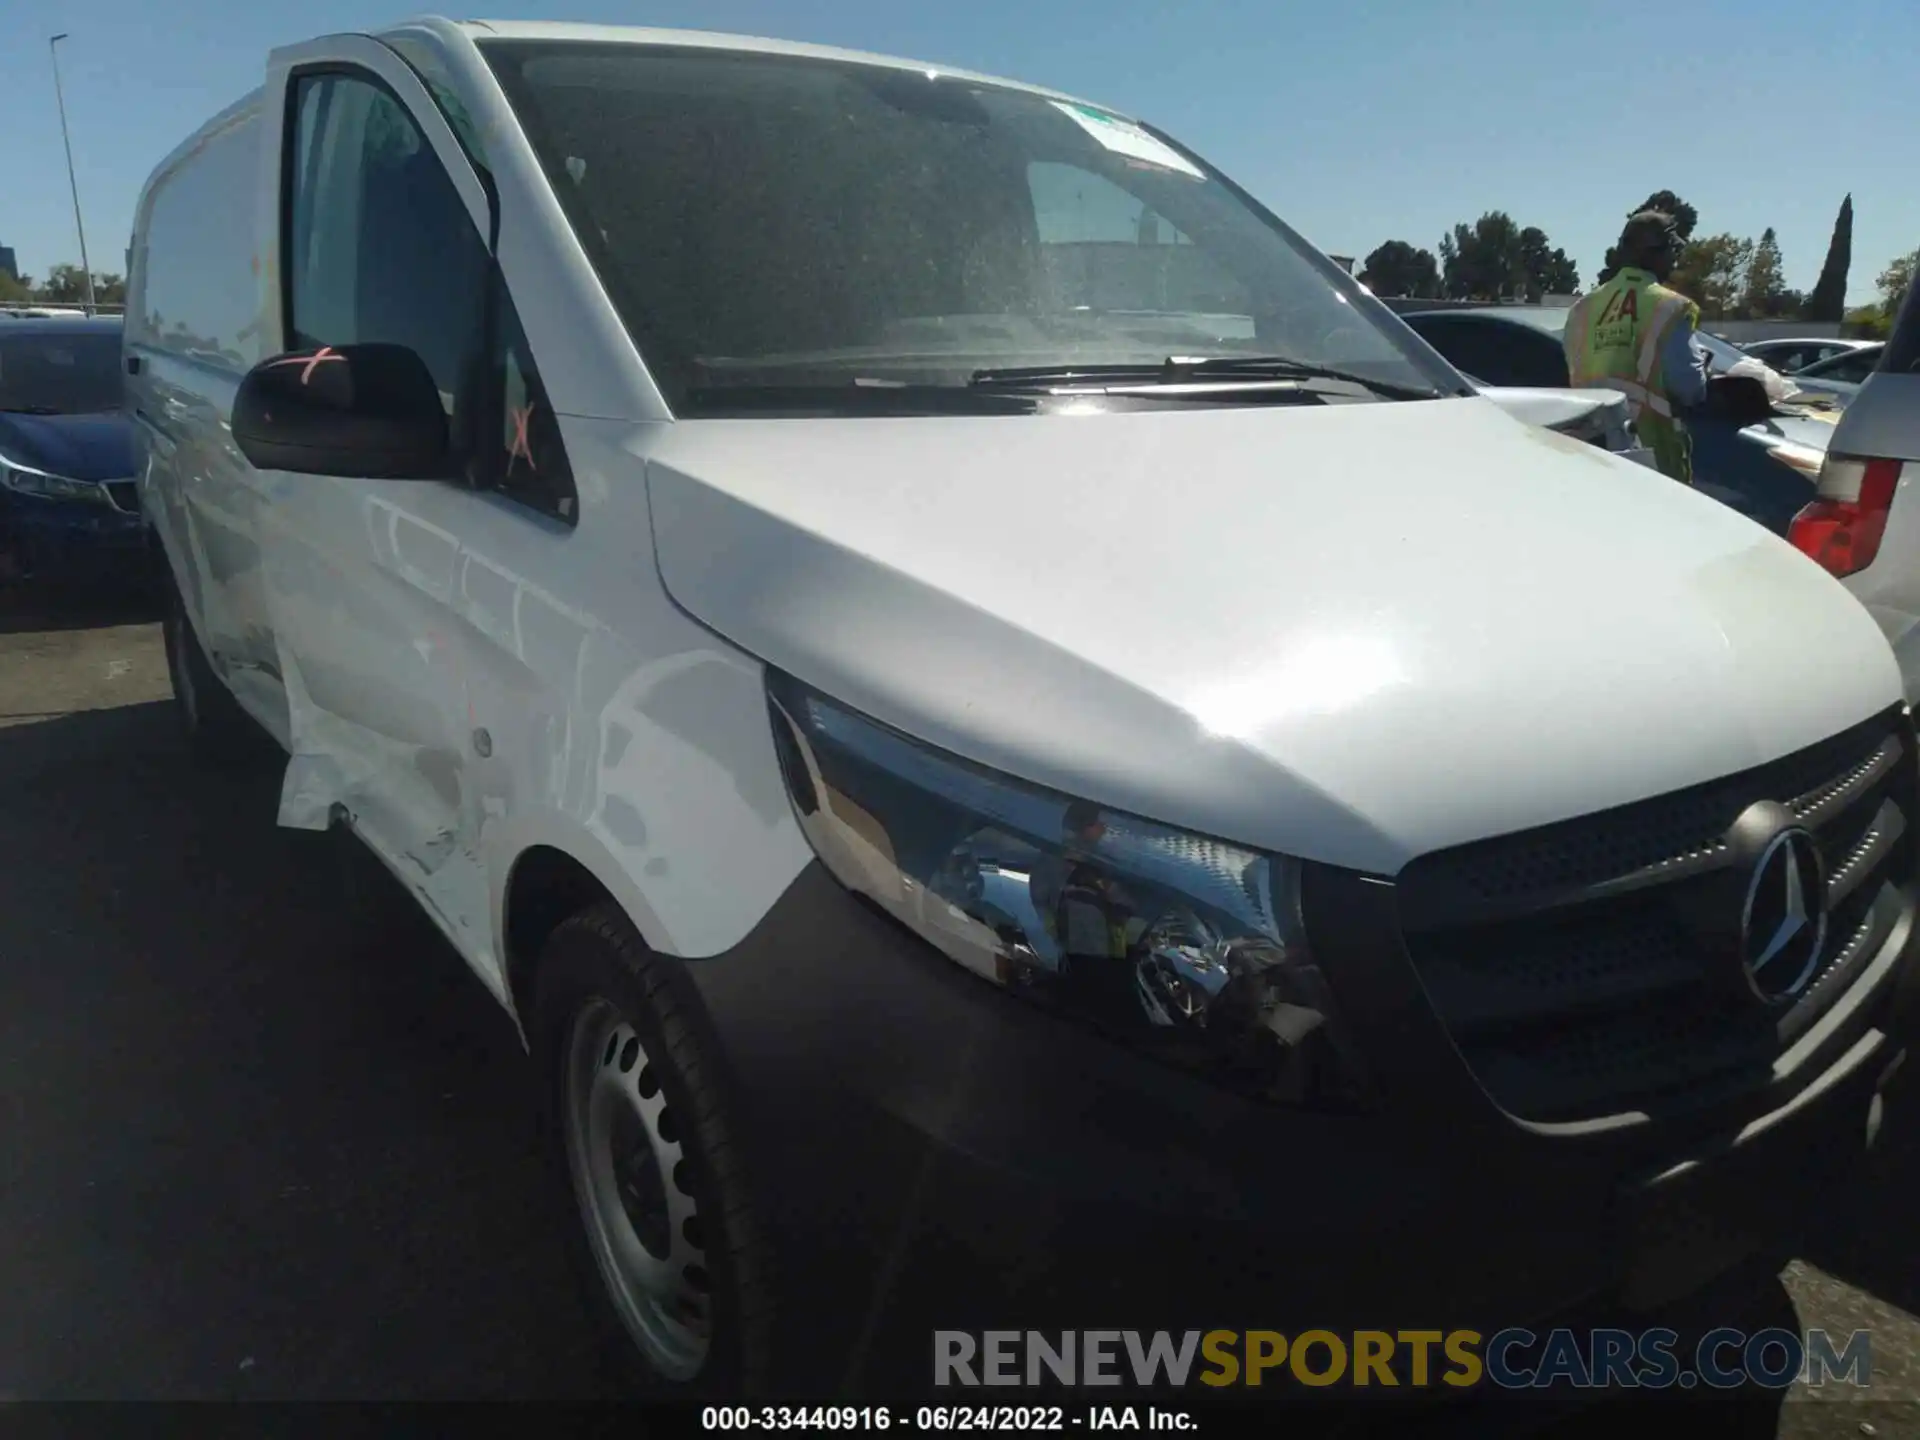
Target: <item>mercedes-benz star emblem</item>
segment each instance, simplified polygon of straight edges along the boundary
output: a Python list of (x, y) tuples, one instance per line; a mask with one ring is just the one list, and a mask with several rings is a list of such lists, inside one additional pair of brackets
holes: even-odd
[(1749, 983), (1762, 1000), (1780, 1002), (1798, 995), (1812, 978), (1824, 951), (1828, 922), (1827, 890), (1824, 864), (1815, 838), (1804, 828), (1796, 826), (1778, 830), (1761, 850), (1749, 877), (1741, 920), (1741, 956)]

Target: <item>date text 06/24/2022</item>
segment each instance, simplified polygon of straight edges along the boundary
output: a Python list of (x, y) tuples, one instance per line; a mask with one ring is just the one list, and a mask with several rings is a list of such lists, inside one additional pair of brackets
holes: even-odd
[(886, 1431), (896, 1429), (916, 1433), (956, 1431), (977, 1432), (1146, 1430), (1184, 1433), (1198, 1428), (1194, 1418), (1184, 1410), (1122, 1404), (1087, 1406), (1032, 1405), (840, 1406), (707, 1406), (701, 1412), (702, 1431), (778, 1432)]

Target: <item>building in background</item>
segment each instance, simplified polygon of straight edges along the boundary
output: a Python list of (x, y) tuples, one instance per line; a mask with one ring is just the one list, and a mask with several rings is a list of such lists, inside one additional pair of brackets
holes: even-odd
[(4, 273), (13, 280), (18, 281), (19, 277), (15, 252), (11, 247), (0, 246), (0, 273)]

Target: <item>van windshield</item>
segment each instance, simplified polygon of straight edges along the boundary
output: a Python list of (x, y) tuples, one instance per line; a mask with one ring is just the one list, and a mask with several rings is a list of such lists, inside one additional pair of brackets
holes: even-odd
[(1358, 285), (1204, 163), (1145, 128), (1107, 112), (940, 73), (791, 55), (615, 43), (486, 41), (481, 46), (628, 328), (676, 414), (737, 413), (739, 396), (787, 387), (847, 399), (845, 413), (870, 413), (873, 387), (1007, 388), (1058, 370), (1133, 370), (1151, 392), (1153, 366), (1192, 361), (1213, 377), (1203, 392), (1255, 389), (1262, 373), (1204, 361), (1248, 356), (1335, 371), (1363, 382), (1346, 400), (1462, 392), (1461, 378), (1402, 335)]

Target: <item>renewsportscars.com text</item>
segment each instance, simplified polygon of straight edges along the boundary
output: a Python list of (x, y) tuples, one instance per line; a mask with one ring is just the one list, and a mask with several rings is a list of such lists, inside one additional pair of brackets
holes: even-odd
[(1484, 1335), (1473, 1330), (1241, 1331), (935, 1331), (933, 1350), (934, 1383), (943, 1387), (1019, 1386), (1250, 1387), (1269, 1385), (1372, 1387), (1662, 1388), (1871, 1384), (1871, 1332), (1716, 1329), (1685, 1349), (1673, 1329), (1556, 1329), (1541, 1333), (1515, 1328)]

